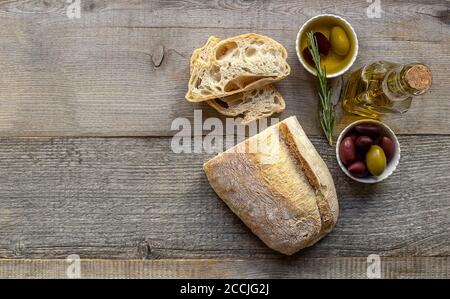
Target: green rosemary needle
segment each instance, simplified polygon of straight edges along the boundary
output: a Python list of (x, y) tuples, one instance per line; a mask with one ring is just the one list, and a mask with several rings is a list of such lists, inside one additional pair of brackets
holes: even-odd
[(335, 116), (332, 103), (331, 96), (331, 91), (327, 84), (326, 67), (321, 68), (320, 63), (320, 56), (318, 48), (317, 40), (312, 31), (306, 33), (307, 37), (307, 44), (315, 65), (317, 71), (318, 87), (318, 95), (320, 100), (320, 104), (319, 115), (321, 125), (327, 139), (331, 146), (333, 142), (333, 133), (335, 122)]

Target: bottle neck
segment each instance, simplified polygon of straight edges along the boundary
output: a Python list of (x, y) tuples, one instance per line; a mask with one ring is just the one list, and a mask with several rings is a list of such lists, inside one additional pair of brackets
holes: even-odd
[(425, 93), (431, 85), (431, 72), (427, 66), (422, 64), (406, 64), (393, 69), (389, 72), (386, 75), (383, 82), (383, 88), (386, 94), (394, 101), (398, 101), (402, 100)]

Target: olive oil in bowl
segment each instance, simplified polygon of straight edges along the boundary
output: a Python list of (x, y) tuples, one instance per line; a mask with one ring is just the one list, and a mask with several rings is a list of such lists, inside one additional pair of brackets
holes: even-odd
[[(311, 31), (322, 33), (331, 43), (331, 48), (327, 55), (321, 55), (321, 66), (326, 68), (328, 78), (336, 77), (341, 75), (351, 67), (356, 58), (358, 50), (358, 43), (356, 33), (350, 24), (341, 17), (333, 15), (326, 14), (317, 16), (307, 21), (300, 30), (297, 36), (297, 43), (296, 47), (298, 56), (301, 63), (310, 73), (315, 75), (316, 71), (314, 65), (310, 63), (303, 53), (303, 51), (307, 46), (307, 38), (306, 33)], [(336, 31), (339, 35), (336, 39)], [(342, 43), (344, 40), (344, 46)], [(334, 35), (333, 38), (332, 31)]]

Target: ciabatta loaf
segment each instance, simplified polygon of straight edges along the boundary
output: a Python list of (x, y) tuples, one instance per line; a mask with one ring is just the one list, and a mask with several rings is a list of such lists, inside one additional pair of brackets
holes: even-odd
[[(224, 98), (210, 100), (206, 101), (209, 105), (222, 114), (228, 116), (237, 117), (235, 116), (243, 115), (243, 119), (242, 123), (245, 125), (253, 121), (264, 117), (268, 117), (276, 113), (282, 112), (285, 108), (285, 102), (283, 98), (276, 88), (271, 84), (269, 84), (260, 88), (235, 94)], [(196, 72), (201, 68), (206, 66), (216, 44), (220, 42), (219, 38), (212, 36), (208, 40), (204, 46), (198, 49), (194, 50), (191, 60), (190, 67), (191, 74)]]
[(279, 43), (268, 37), (250, 33), (226, 39), (219, 42), (212, 47), (211, 52), (206, 63), (196, 68), (192, 68), (186, 99), (192, 102), (198, 102), (221, 98), (234, 94), (258, 88), (268, 84), (285, 78), (290, 72), (290, 68), (286, 60), (287, 54), (285, 48)]
[(327, 167), (309, 140), (295, 117), (290, 117), (237, 145), (212, 159), (204, 164), (204, 169), (211, 186), (236, 215), (267, 245), (271, 248), (282, 253), (289, 255), (314, 244), (332, 230), (338, 218), (338, 204), (336, 192), (332, 177)]

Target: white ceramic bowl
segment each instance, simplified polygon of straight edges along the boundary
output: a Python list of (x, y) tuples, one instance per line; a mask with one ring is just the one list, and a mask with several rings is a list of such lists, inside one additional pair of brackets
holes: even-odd
[(333, 73), (327, 73), (327, 78), (333, 78), (341, 75), (345, 73), (353, 64), (358, 54), (359, 47), (358, 43), (358, 39), (355, 31), (348, 21), (339, 16), (331, 14), (321, 14), (310, 19), (303, 24), (298, 33), (296, 39), (296, 50), (297, 56), (304, 68), (310, 73), (316, 77), (316, 70), (305, 61), (301, 53), (302, 49), (300, 49), (300, 42), (302, 37), (305, 33), (306, 28), (313, 22), (321, 18), (333, 18), (339, 20), (343, 24), (345, 28), (343, 28), (346, 32), (351, 34), (355, 43), (353, 46), (355, 48), (352, 56), (348, 64), (344, 68), (337, 72)]
[[(354, 122), (347, 126), (340, 134), (337, 141), (336, 146), (336, 157), (339, 165), (342, 171), (348, 176), (354, 180), (363, 183), (375, 183), (380, 182), (386, 179), (393, 173), (397, 166), (400, 160), (400, 145), (396, 136), (392, 130), (385, 124), (379, 121), (371, 119), (363, 119)], [(380, 127), (382, 131), (382, 135), (391, 138), (395, 145), (395, 151), (393, 156), (387, 165), (383, 173), (379, 176), (370, 176), (361, 178), (353, 176), (347, 169), (345, 165), (341, 161), (339, 155), (339, 149), (341, 142), (346, 136), (348, 132), (352, 130), (355, 126), (364, 123), (371, 124)]]

